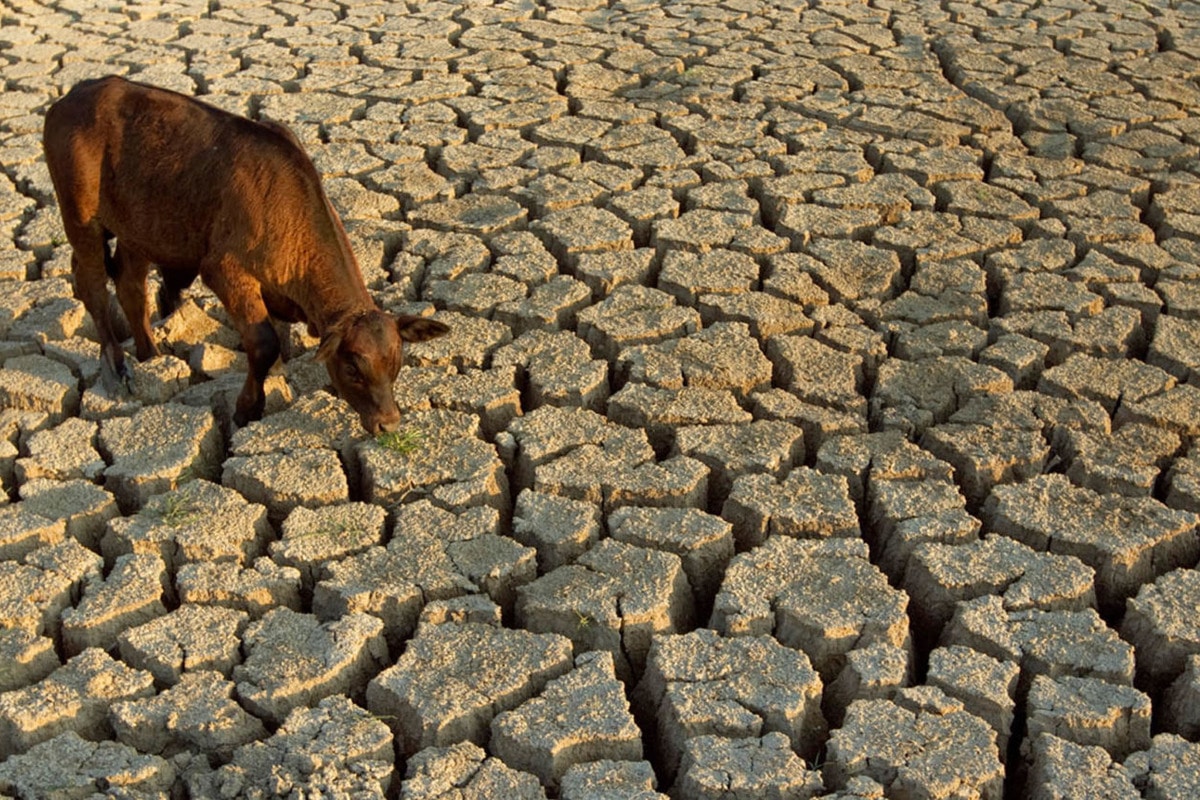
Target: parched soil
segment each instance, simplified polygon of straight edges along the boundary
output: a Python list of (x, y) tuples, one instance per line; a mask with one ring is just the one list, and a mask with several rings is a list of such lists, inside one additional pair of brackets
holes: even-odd
[[(5, 2), (0, 18), (0, 508), (0, 795), (28, 798), (670, 798), (674, 799), (1200, 797), (1200, 6), (1193, 2), (832, 0), (350, 2)], [(445, 321), (451, 335), (409, 347), (395, 391), (405, 417), (397, 433), (373, 440), (332, 390), (304, 327), (280, 325), (288, 357), (267, 381), (267, 416), (238, 430), (231, 419), (246, 360), (226, 312), (200, 282), (154, 331), (164, 355), (135, 367), (130, 392), (104, 382), (94, 323), (73, 295), (70, 256), (40, 146), (44, 110), (78, 80), (114, 73), (174, 89), (237, 113), (286, 122), (311, 154), (380, 306)]]

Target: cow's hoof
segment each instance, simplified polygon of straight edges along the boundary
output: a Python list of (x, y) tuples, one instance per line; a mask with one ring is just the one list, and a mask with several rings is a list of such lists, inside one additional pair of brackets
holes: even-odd
[(134, 377), (132, 369), (127, 361), (123, 361), (117, 369), (116, 374), (118, 385), (118, 390), (126, 397), (134, 395)]
[(247, 408), (243, 408), (243, 404), (239, 402), (235, 408), (232, 418), (234, 425), (238, 428), (244, 427), (251, 422), (259, 420), (262, 418), (265, 408), (265, 398), (263, 403), (253, 407)]
[(126, 399), (132, 396), (134, 392), (134, 378), (132, 370), (127, 362), (123, 360), (119, 365), (115, 366), (105, 358), (102, 362), (100, 378), (101, 385), (107, 394), (114, 399)]

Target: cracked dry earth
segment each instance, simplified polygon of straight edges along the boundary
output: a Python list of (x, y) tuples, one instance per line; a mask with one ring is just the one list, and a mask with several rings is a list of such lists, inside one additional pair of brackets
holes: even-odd
[[(337, 3), (5, 0), (0, 15), (0, 431), (0, 794), (31, 798), (722, 798), (1196, 798), (1200, 783), (1200, 4), (1173, 0), (853, 1), (685, 0)], [(379, 303), (448, 322), (452, 335), (410, 347), (396, 390), (406, 420), (394, 438), (366, 439), (345, 403), (331, 396), (303, 329), (286, 330), (292, 358), (268, 380), (268, 416), (238, 431), (229, 422), (245, 361), (224, 310), (199, 283), (156, 331), (166, 355), (136, 366), (132, 397), (104, 392), (93, 323), (72, 295), (70, 260), (39, 144), (44, 109), (78, 80), (116, 72), (292, 126), (313, 157)]]

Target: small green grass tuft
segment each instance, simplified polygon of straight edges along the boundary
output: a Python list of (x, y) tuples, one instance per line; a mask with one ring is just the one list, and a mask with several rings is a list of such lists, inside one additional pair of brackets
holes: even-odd
[(384, 432), (376, 436), (375, 441), (381, 447), (403, 455), (409, 454), (416, 451), (423, 445), (424, 437), (420, 430), (406, 429), (405, 430)]
[(351, 523), (343, 521), (327, 521), (313, 530), (289, 537), (283, 541), (294, 541), (316, 537), (338, 539), (345, 538), (359, 529)]
[(160, 513), (163, 523), (171, 527), (175, 527), (191, 523), (199, 517), (199, 511), (194, 505), (194, 499), (191, 492), (186, 488), (178, 488), (165, 497)]

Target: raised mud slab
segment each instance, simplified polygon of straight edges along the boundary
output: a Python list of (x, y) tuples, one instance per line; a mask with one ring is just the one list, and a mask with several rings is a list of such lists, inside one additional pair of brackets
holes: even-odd
[[(1200, 7), (1195, 2), (834, 0), (486, 0), (435, 2), (35, 0), (4, 5), (0, 36), (0, 795), (23, 797), (380, 797), (413, 800), (697, 800), (701, 799), (1200, 797)], [(266, 379), (266, 418), (238, 430), (231, 417), (247, 364), (228, 313), (198, 281), (154, 331), (164, 355), (132, 367), (130, 392), (104, 384), (95, 325), (72, 292), (71, 257), (41, 150), (44, 111), (78, 81), (113, 73), (171, 88), (240, 114), (287, 123), (312, 157), (378, 303), (392, 312), (435, 316), (451, 335), (409, 347), (394, 391), (404, 416), (396, 436), (371, 440), (346, 402), (333, 396), (306, 327), (279, 325), (288, 359)]]

